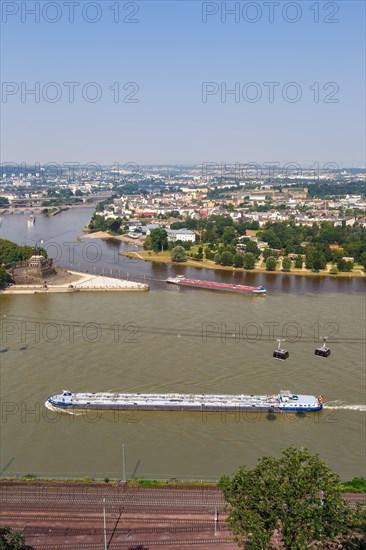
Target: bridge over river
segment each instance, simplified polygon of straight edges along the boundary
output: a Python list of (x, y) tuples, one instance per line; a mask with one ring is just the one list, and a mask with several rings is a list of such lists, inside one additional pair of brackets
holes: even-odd
[(8, 205), (10, 206), (0, 208), (0, 215), (4, 215), (33, 214), (49, 213), (47, 212), (57, 209), (60, 211), (67, 210), (71, 208), (92, 208), (96, 206), (98, 202), (87, 202), (89, 203), (84, 203), (62, 206), (41, 206), (40, 204), (16, 205)]

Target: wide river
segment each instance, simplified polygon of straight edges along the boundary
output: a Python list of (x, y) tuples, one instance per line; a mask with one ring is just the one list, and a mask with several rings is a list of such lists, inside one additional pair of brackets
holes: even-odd
[[(84, 293), (1, 296), (2, 339), (1, 344), (1, 389), (2, 407), (1, 430), (1, 471), (3, 476), (29, 474), (54, 477), (123, 477), (122, 445), (124, 449), (127, 477), (208, 480), (232, 473), (242, 464), (252, 467), (261, 456), (279, 454), (281, 449), (293, 444), (317, 453), (344, 479), (365, 474), (365, 279), (357, 279), (264, 274), (256, 275), (171, 266), (127, 259), (117, 253), (127, 246), (115, 241), (77, 240), (92, 213), (90, 209), (73, 209), (49, 219), (38, 215), (34, 227), (28, 227), (26, 215), (3, 216), (1, 238), (32, 245), (42, 240), (50, 256), (56, 257), (56, 263), (85, 271), (111, 273), (140, 281), (145, 277), (151, 288), (147, 293)], [(43, 406), (47, 397), (67, 388), (78, 392), (114, 391), (265, 394), (287, 389), (300, 393), (325, 396), (326, 406), (322, 412), (304, 415), (228, 414), (224, 411), (203, 416), (199, 413), (154, 412), (66, 414), (53, 412)], [(264, 297), (236, 295), (176, 287), (165, 283), (164, 278), (174, 273), (184, 273), (203, 279), (263, 284), (269, 293)], [(274, 335), (288, 337), (285, 345), (291, 357), (283, 363), (273, 360)], [(327, 359), (316, 358), (314, 350), (323, 334), (331, 336), (331, 356)]]

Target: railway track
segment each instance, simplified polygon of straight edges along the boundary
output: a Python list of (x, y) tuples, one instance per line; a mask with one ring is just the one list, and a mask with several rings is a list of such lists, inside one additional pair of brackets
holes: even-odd
[(30, 493), (25, 493), (0, 490), (0, 501), (12, 499), (19, 501), (37, 501), (46, 498), (50, 501), (54, 501), (81, 502), (93, 502), (97, 503), (103, 501), (104, 498), (111, 502), (119, 502), (127, 499), (134, 500), (139, 500), (159, 502), (167, 501), (172, 502), (177, 501), (198, 502), (222, 502), (223, 498), (221, 494), (208, 495), (201, 495), (182, 493), (177, 494), (173, 493), (167, 493), (164, 495), (157, 495), (149, 493), (134, 493), (112, 494), (107, 491), (99, 495), (89, 494), (84, 495), (74, 494), (69, 495), (62, 493), (54, 493), (50, 491), (46, 491)]
[[(208, 524), (212, 526), (212, 519), (211, 522), (208, 518), (202, 519), (180, 519), (175, 517), (169, 518), (143, 518), (129, 517), (124, 514), (121, 518), (121, 521), (125, 523), (131, 522), (136, 523), (158, 523), (160, 524), (165, 523), (186, 524), (189, 520), (189, 524), (199, 525), (204, 524)], [(54, 519), (57, 523), (65, 521), (73, 523), (74, 522), (82, 523), (89, 522), (101, 522), (103, 518), (101, 514), (97, 517), (74, 517), (76, 516), (60, 517), (58, 514), (55, 518), (35, 516), (28, 515), (30, 516), (23, 515), (18, 518), (19, 521), (26, 522), (36, 522), (40, 523), (45, 522), (49, 522)], [(0, 523), (4, 523), (7, 521), (14, 521), (14, 516), (8, 515), (0, 515)], [(106, 523), (116, 523), (116, 517), (106, 517)]]
[[(161, 548), (171, 549), (197, 547), (198, 550), (227, 548), (231, 550), (238, 547), (226, 539), (230, 535), (226, 532), (223, 495), (222, 491), (215, 487), (200, 486), (188, 487), (178, 484), (174, 486), (147, 488), (126, 484), (121, 485), (93, 484), (85, 486), (74, 483), (27, 482), (7, 483), (2, 482), (0, 486), (0, 501), (2, 508), (0, 515), (0, 525), (7, 525), (23, 532), (26, 542), (38, 550), (91, 550), (103, 548), (103, 502), (105, 498), (106, 524), (108, 539), (108, 549), (115, 550)], [(366, 495), (362, 494), (344, 495), (354, 507), (357, 501), (365, 501)], [(219, 514), (215, 522), (215, 512)]]
[(83, 490), (88, 491), (94, 490), (103, 491), (106, 487), (110, 490), (119, 489), (139, 491), (157, 491), (164, 492), (174, 490), (174, 491), (181, 490), (185, 492), (204, 491), (212, 491), (220, 494), (221, 492), (216, 485), (202, 484), (195, 483), (191, 485), (182, 483), (180, 484), (168, 484), (155, 487), (145, 487), (137, 485), (132, 485), (128, 482), (104, 484), (106, 483), (91, 482), (85, 485), (79, 482), (72, 482), (58, 481), (52, 482), (34, 481), (30, 482), (18, 481), (4, 481), (0, 481), (0, 487), (9, 487), (13, 489), (18, 488), (23, 490), (36, 487), (40, 487), (54, 490), (58, 488), (71, 488), (79, 491)]
[[(224, 538), (215, 538), (213, 539), (200, 539), (192, 540), (184, 539), (166, 540), (128, 541), (116, 542), (112, 541), (108, 546), (108, 548), (112, 548), (116, 550), (119, 548), (123, 548), (148, 550), (150, 546), (176, 546), (180, 547), (191, 546), (200, 546), (204, 548), (207, 544), (211, 546), (217, 545), (220, 549), (223, 544), (233, 544)], [(70, 550), (79, 549), (92, 550), (93, 548), (101, 550), (101, 542), (95, 543), (82, 543), (62, 544), (55, 546), (54, 545), (42, 544), (37, 545), (37, 550), (56, 550)]]
[(128, 498), (139, 498), (159, 500), (166, 500), (174, 494), (174, 500), (188, 500), (192, 502), (213, 501), (215, 502), (223, 500), (221, 493), (202, 494), (182, 492), (173, 493), (157, 494), (148, 492), (140, 493), (133, 492), (127, 493), (115, 493), (107, 491), (96, 494), (90, 493), (81, 494), (76, 492), (68, 493), (61, 491), (38, 490), (26, 492), (5, 490), (0, 487), (0, 501), (9, 498), (21, 500), (35, 500), (47, 497), (50, 500), (54, 499), (77, 502), (82, 502), (86, 500), (96, 502), (100, 502), (104, 497), (111, 501), (122, 500)]
[[(138, 528), (131, 527), (117, 528), (113, 530), (113, 536), (124, 535), (128, 535), (132, 536), (136, 535), (156, 533), (162, 534), (173, 533), (187, 533), (212, 531), (213, 527), (213, 522), (206, 522), (207, 523), (200, 525), (190, 525), (182, 526)], [(80, 528), (72, 527), (70, 528), (66, 527), (30, 526), (26, 526), (20, 529), (27, 537), (32, 537), (48, 535), (52, 532), (52, 536), (61, 536), (65, 537), (74, 536), (72, 537), (81, 536), (95, 535), (101, 533), (101, 528), (90, 528), (78, 527)], [(221, 526), (217, 525), (217, 529), (219, 532)]]

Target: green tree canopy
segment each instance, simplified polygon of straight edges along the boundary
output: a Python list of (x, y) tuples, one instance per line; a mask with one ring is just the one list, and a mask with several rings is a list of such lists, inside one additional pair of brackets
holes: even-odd
[(298, 269), (302, 269), (303, 265), (303, 260), (301, 256), (302, 255), (298, 255), (295, 260), (295, 268)]
[(269, 271), (275, 271), (276, 269), (277, 261), (275, 257), (271, 256), (269, 256), (266, 261), (266, 270)]
[(151, 250), (152, 248), (152, 244), (150, 235), (147, 235), (145, 239), (143, 244), (143, 248), (146, 250)]
[(213, 260), (214, 258), (214, 254), (210, 249), (209, 247), (205, 247), (204, 253), (207, 260)]
[(227, 246), (231, 244), (235, 238), (236, 234), (236, 231), (234, 227), (232, 226), (225, 226), (223, 230), (223, 236), (222, 234), (224, 245)]
[[(190, 229), (200, 231), (201, 242), (214, 244), (216, 249), (222, 242), (226, 248), (236, 243), (236, 236), (240, 235), (244, 236), (247, 229), (259, 229), (257, 236), (268, 243), (269, 249), (284, 250), (286, 254), (305, 254), (303, 242), (309, 243), (309, 247), (306, 253), (310, 252), (311, 258), (310, 263), (313, 268), (315, 248), (320, 257), (317, 261), (323, 262), (321, 255), (325, 257), (327, 261), (335, 262), (339, 259), (331, 257), (333, 251), (329, 249), (329, 244), (337, 244), (343, 249), (343, 256), (353, 257), (356, 262), (360, 262), (362, 253), (366, 252), (366, 228), (357, 222), (353, 226), (337, 225), (332, 222), (324, 221), (319, 224), (315, 223), (310, 226), (297, 225), (294, 220), (279, 222), (267, 222), (260, 230), (258, 221), (246, 222), (234, 222), (231, 217), (219, 215), (213, 215), (203, 219), (188, 219), (176, 222), (171, 225), (172, 230), (186, 227)], [(252, 252), (258, 257), (257, 245), (247, 238), (248, 247), (247, 252)], [(270, 255), (276, 255), (270, 251)]]
[(233, 263), (234, 267), (239, 268), (243, 267), (243, 260), (244, 258), (242, 254), (238, 252), (236, 252), (233, 258)]
[[(0, 264), (8, 264), (14, 262), (28, 260), (35, 252), (34, 248), (26, 245), (20, 246), (8, 240), (0, 239)], [(46, 256), (45, 252), (42, 248), (41, 252)]]
[(174, 262), (183, 262), (187, 261), (187, 257), (185, 249), (181, 246), (177, 246), (173, 248), (171, 252), (171, 260)]
[(221, 255), (218, 251), (217, 253), (215, 253), (214, 257), (214, 261), (216, 264), (220, 264), (221, 262)]
[(258, 247), (257, 243), (249, 239), (245, 241), (246, 248), (246, 252), (254, 254), (255, 258), (259, 258), (260, 254), (260, 250)]
[(286, 272), (289, 272), (291, 269), (292, 264), (291, 259), (287, 256), (283, 258), (282, 265), (282, 270)]
[(224, 251), (221, 255), (221, 264), (225, 266), (228, 266), (233, 264), (233, 255), (232, 253), (228, 251)]
[(34, 548), (30, 546), (25, 543), (24, 538), (22, 534), (16, 531), (14, 531), (8, 527), (2, 527), (0, 530), (0, 548), (6, 550), (34, 550)]
[(8, 279), (8, 276), (6, 271), (4, 267), (0, 265), (0, 287), (5, 287)]
[(157, 252), (168, 249), (168, 241), (167, 234), (166, 230), (158, 228), (152, 230), (150, 234), (151, 242), (152, 249), (156, 252)]
[(364, 252), (360, 255), (360, 262), (364, 269), (366, 270), (366, 251)]
[(254, 254), (250, 252), (247, 252), (244, 256), (244, 263), (243, 261), (244, 267), (245, 269), (249, 269), (251, 270), (255, 268), (256, 259)]
[(337, 263), (337, 267), (339, 271), (343, 272), (347, 272), (352, 271), (353, 267), (353, 262), (341, 259), (339, 259)]
[(244, 466), (240, 467), (229, 482), (226, 480), (224, 494), (228, 516), (227, 521), (238, 545), (244, 547), (248, 544), (254, 550), (269, 550), (274, 548), (274, 534), (278, 537), (286, 550), (303, 550), (307, 548), (328, 548), (330, 543), (340, 537), (349, 538), (357, 529), (362, 527), (365, 510), (352, 510), (347, 502), (342, 498), (339, 477), (316, 455), (310, 455), (307, 449), (299, 450), (292, 446), (282, 452), (281, 458), (265, 457), (250, 471)]

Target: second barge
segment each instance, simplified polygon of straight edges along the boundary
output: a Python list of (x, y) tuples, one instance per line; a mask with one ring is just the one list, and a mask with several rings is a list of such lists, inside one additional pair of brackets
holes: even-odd
[(187, 278), (182, 275), (177, 275), (179, 276), (167, 278), (166, 282), (174, 284), (196, 288), (200, 288), (210, 290), (222, 291), (247, 294), (262, 295), (266, 294), (266, 289), (261, 286), (255, 287), (237, 284), (224, 283), (214, 282), (192, 279)]

